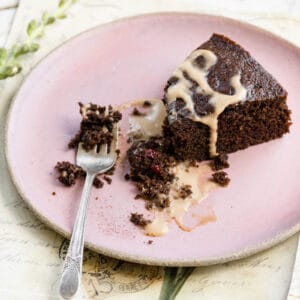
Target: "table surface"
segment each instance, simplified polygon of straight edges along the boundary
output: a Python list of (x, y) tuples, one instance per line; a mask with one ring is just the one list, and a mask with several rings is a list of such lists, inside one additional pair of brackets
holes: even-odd
[[(4, 46), (11, 27), (13, 22), (14, 17), (18, 6), (19, 0), (0, 0), (0, 47)], [(295, 270), (291, 287), (289, 295), (288, 300), (300, 299), (300, 287), (299, 289), (300, 281), (300, 259), (296, 260)], [(287, 21), (294, 22), (293, 18)], [(295, 2), (300, 3), (296, 1), (287, 1), (290, 2)], [(271, 17), (266, 14), (266, 18)], [(299, 257), (299, 250), (297, 255)], [(297, 21), (300, 22), (300, 20)]]
[(3, 47), (5, 43), (7, 37), (14, 17), (18, 4), (19, 0), (0, 0), (0, 47)]

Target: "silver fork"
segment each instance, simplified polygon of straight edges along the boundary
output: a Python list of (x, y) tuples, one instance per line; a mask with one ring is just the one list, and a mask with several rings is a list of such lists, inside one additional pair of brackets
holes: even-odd
[(113, 129), (113, 135), (114, 137), (108, 153), (108, 144), (101, 145), (99, 152), (94, 149), (90, 151), (87, 151), (83, 149), (81, 144), (79, 144), (76, 160), (77, 165), (81, 167), (86, 173), (86, 177), (84, 185), (79, 208), (77, 214), (67, 254), (64, 262), (64, 266), (61, 278), (59, 290), (60, 294), (63, 298), (68, 299), (75, 295), (79, 287), (82, 273), (82, 265), (84, 242), (84, 229), (91, 189), (95, 176), (104, 172), (112, 168), (116, 162), (117, 156), (116, 151), (117, 147), (118, 129), (116, 124)]

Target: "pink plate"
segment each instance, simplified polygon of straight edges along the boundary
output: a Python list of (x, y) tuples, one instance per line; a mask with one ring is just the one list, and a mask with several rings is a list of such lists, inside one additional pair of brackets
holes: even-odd
[(276, 77), (289, 92), (288, 104), (292, 111), (293, 124), (290, 133), (283, 138), (230, 155), (230, 169), (231, 185), (225, 189), (218, 189), (192, 210), (199, 212), (206, 209), (212, 209), (217, 217), (216, 221), (199, 227), (191, 232), (184, 232), (172, 223), (170, 233), (162, 237), (151, 238), (153, 243), (147, 244), (149, 237), (145, 236), (140, 229), (130, 223), (128, 218), (131, 212), (143, 210), (143, 201), (134, 199), (134, 189), (123, 177), (124, 170), (119, 167), (113, 179), (113, 183), (100, 190), (93, 189), (86, 230), (86, 246), (110, 256), (141, 263), (164, 265), (205, 265), (222, 262), (244, 257), (267, 248), (289, 237), (300, 229), (300, 187), (299, 183), (300, 169), (300, 115), (299, 92), (300, 50), (283, 40), (255, 27), (225, 18), (191, 14), (155, 14), (131, 18), (111, 23), (88, 31), (72, 39), (53, 52), (37, 66), (27, 78), (15, 98), (10, 111), (7, 130), (7, 157), (14, 182), (19, 192), (29, 205), (44, 222), (64, 235), (69, 236), (80, 197), (82, 186), (79, 184), (71, 188), (62, 187), (55, 178), (53, 167), (58, 160), (74, 160), (74, 152), (67, 149), (66, 145), (78, 128), (80, 120), (77, 101), (117, 105), (134, 99), (147, 98), (160, 98), (166, 81), (176, 66), (195, 48), (210, 37), (213, 32), (227, 35), (248, 49), (259, 62)]

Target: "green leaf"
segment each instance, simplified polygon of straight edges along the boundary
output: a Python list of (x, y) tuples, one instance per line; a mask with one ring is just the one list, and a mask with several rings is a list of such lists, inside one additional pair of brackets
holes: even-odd
[(50, 24), (54, 23), (55, 19), (52, 15), (51, 17), (48, 12), (44, 12), (42, 16), (42, 21), (44, 26), (50, 25)]
[(5, 62), (5, 60), (7, 57), (8, 53), (6, 49), (4, 48), (0, 48), (0, 65), (4, 60)]
[(7, 75), (0, 72), (0, 80), (6, 79), (8, 76)]
[(2, 72), (3, 75), (6, 75), (6, 77), (11, 77), (19, 73), (22, 69), (20, 65), (18, 64), (14, 64), (16, 65), (10, 65), (4, 68), (4, 70)]
[(28, 53), (30, 49), (29, 48), (28, 44), (24, 44), (20, 49), (20, 53), (24, 54)]
[(60, 0), (58, 6), (59, 8), (63, 8), (66, 2), (65, 0)]
[(20, 50), (21, 46), (20, 44), (14, 44), (12, 47), (11, 52), (13, 56), (16, 56), (16, 52), (17, 54)]
[(40, 45), (36, 43), (32, 43), (29, 47), (30, 47), (30, 52), (35, 52), (39, 50), (40, 46)]
[(28, 24), (26, 30), (28, 37), (26, 41), (30, 41), (30, 45), (25, 42), (24, 44), (15, 44), (8, 51), (4, 48), (0, 48), (0, 80), (13, 76), (21, 72), (22, 68), (18, 61), (18, 57), (26, 54), (30, 52), (36, 52), (40, 48), (39, 44), (35, 42), (37, 38), (41, 38), (44, 34), (44, 28), (48, 25), (53, 23), (58, 19), (63, 19), (67, 17), (65, 11), (74, 3), (78, 0), (59, 0), (57, 9), (52, 16), (47, 11), (42, 14), (41, 20), (37, 21), (32, 19)]
[(32, 20), (32, 22), (31, 20), (27, 27), (27, 32), (28, 36), (31, 36), (34, 31), (35, 31), (37, 27), (37, 23), (36, 20)]
[(63, 19), (67, 17), (67, 15), (63, 13), (61, 13), (57, 15), (58, 20), (59, 19)]
[(23, 44), (25, 45), (20, 46), (16, 52), (14, 53), (14, 57), (17, 58), (18, 56), (26, 54), (30, 52), (30, 49), (28, 44)]
[(55, 17), (49, 17), (46, 23), (45, 24), (46, 26), (54, 23), (55, 21)]
[(44, 33), (44, 28), (45, 27), (41, 26), (36, 30), (36, 35), (35, 36), (36, 38), (40, 38), (43, 37)]

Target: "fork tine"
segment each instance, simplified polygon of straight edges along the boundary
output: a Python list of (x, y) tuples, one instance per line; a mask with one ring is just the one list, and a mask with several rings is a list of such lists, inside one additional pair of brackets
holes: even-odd
[(107, 147), (108, 149), (107, 144), (104, 144), (100, 146), (99, 154), (102, 155), (107, 155)]
[(113, 133), (113, 137), (110, 147), (110, 152), (115, 151), (117, 149), (118, 135), (118, 125), (114, 125), (112, 133)]
[(78, 145), (78, 147), (77, 151), (80, 152), (84, 151), (83, 146), (82, 148), (82, 144), (81, 141)]

